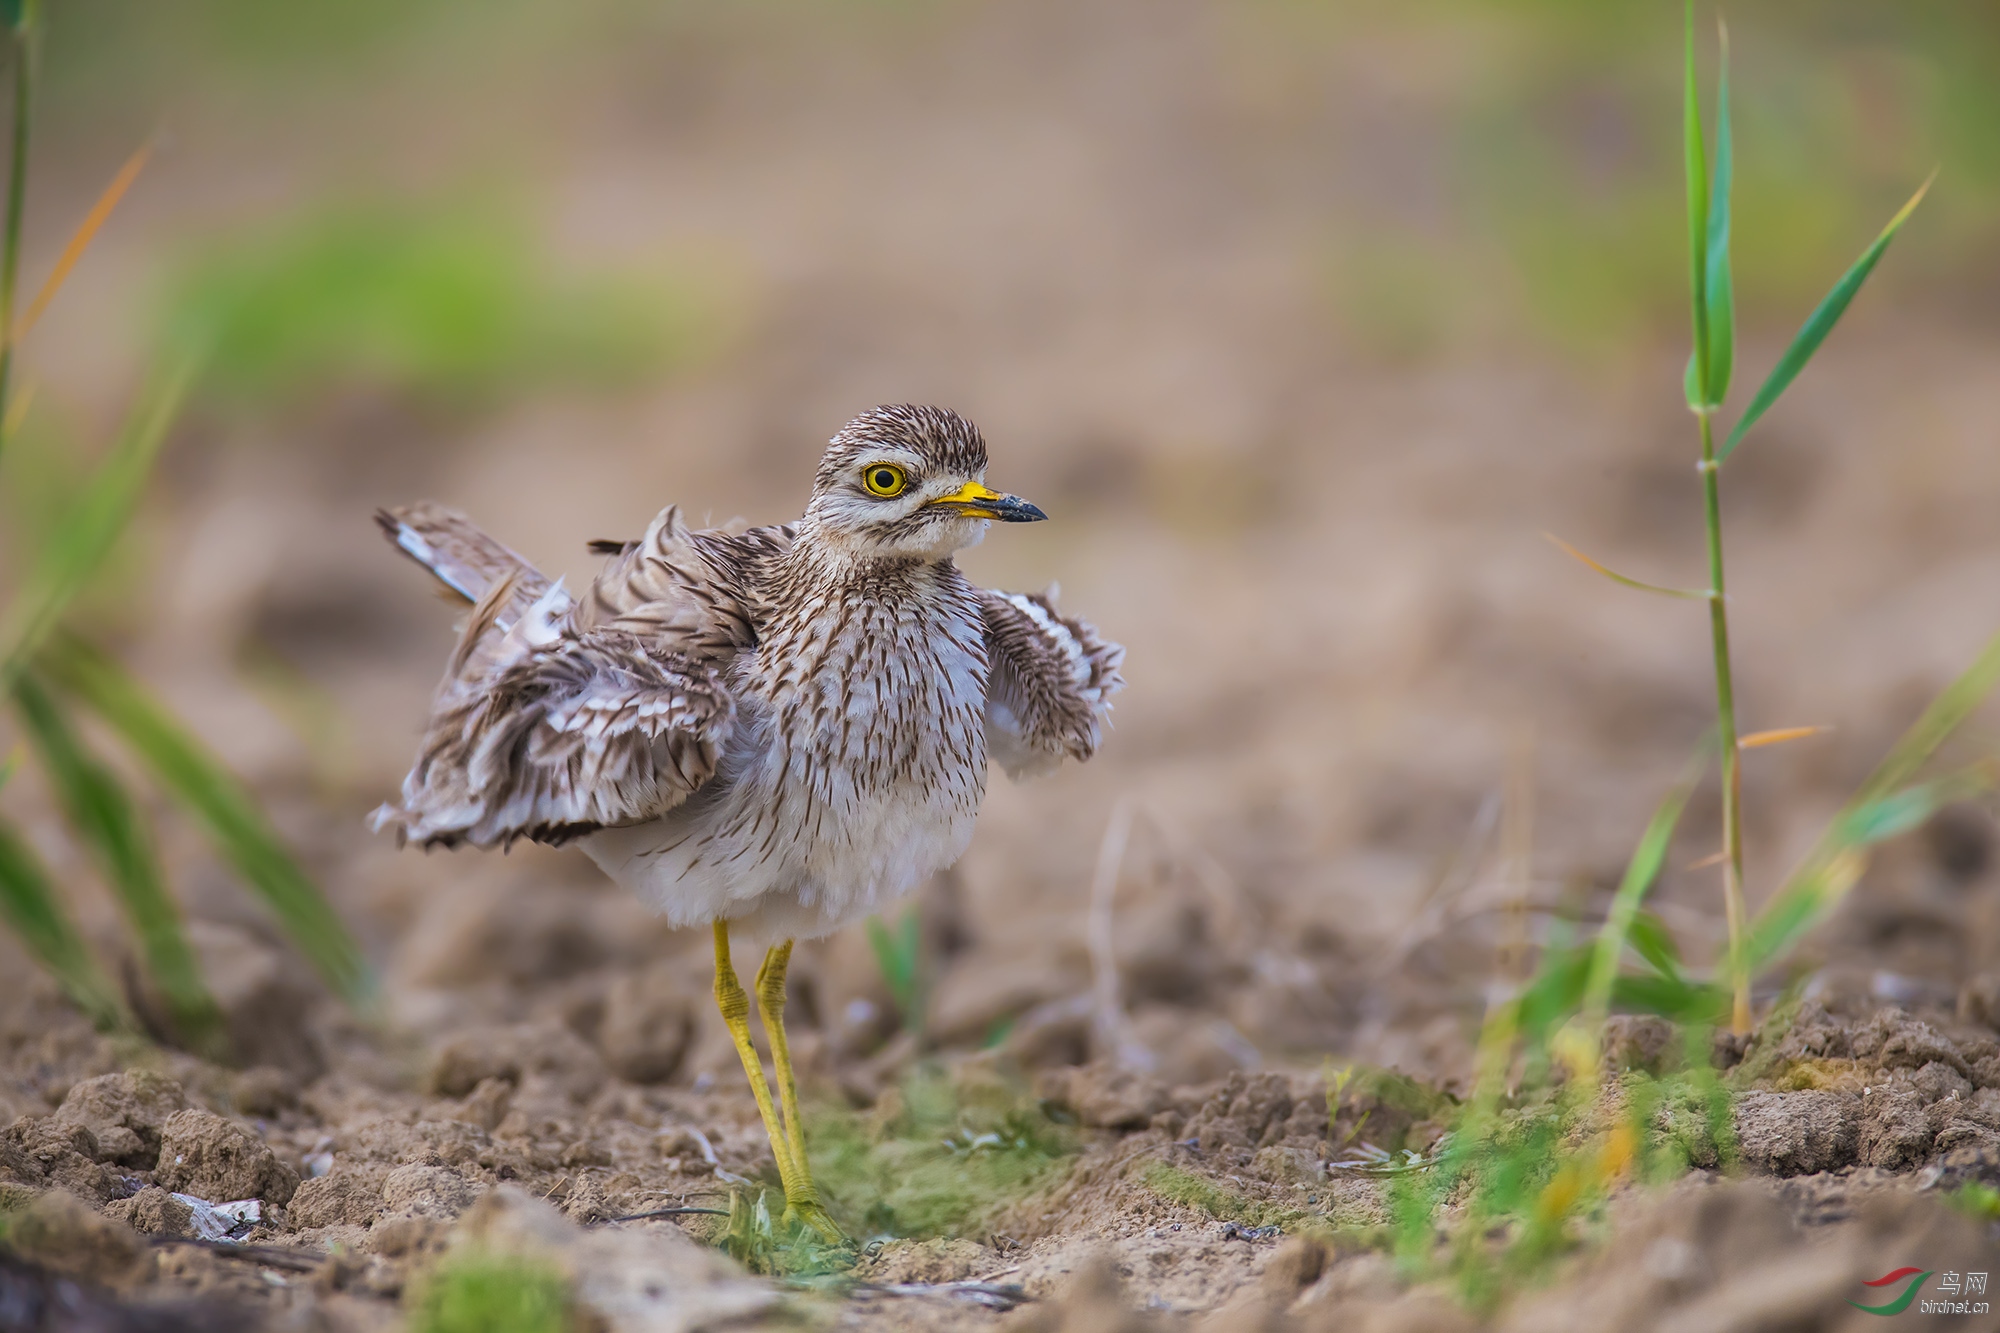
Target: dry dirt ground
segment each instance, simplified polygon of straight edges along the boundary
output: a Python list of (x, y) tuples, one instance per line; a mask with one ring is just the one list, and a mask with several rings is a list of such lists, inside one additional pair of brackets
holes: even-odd
[[(0, 1192), (12, 1213), (0, 1301), (9, 1328), (393, 1328), (425, 1272), (454, 1250), (528, 1254), (571, 1275), (586, 1317), (615, 1330), (826, 1326), (891, 1329), (1602, 1329), (1828, 1328), (1869, 1325), (1846, 1304), (1865, 1280), (1910, 1261), (1939, 1271), (1988, 1272), (1998, 1236), (1938, 1200), (1963, 1183), (2000, 1184), (2000, 1046), (1992, 982), (1966, 988), (1960, 1016), (1877, 1007), (1865, 997), (1821, 996), (1752, 1043), (1744, 1057), (1761, 1074), (1736, 1104), (1737, 1164), (1727, 1173), (1700, 1169), (1663, 1191), (1626, 1187), (1548, 1288), (1525, 1292), (1483, 1323), (1439, 1287), (1411, 1284), (1361, 1233), (1387, 1219), (1382, 1183), (1334, 1162), (1356, 1133), (1424, 1147), (1437, 1133), (1397, 1098), (1348, 1093), (1330, 1126), (1322, 1077), (1273, 1069), (1179, 1087), (1100, 1063), (1045, 1062), (1034, 1080), (1044, 1106), (1073, 1125), (1075, 1153), (1025, 1191), (994, 1203), (951, 1240), (867, 1239), (848, 1286), (811, 1288), (752, 1277), (706, 1244), (721, 1224), (706, 1217), (619, 1221), (655, 1209), (719, 1204), (773, 1170), (757, 1124), (733, 1081), (678, 1077), (639, 1083), (612, 1071), (659, 1052), (614, 1035), (623, 999), (613, 998), (591, 1041), (561, 1020), (463, 1027), (441, 1043), (415, 1078), (338, 1020), (306, 1023), (329, 1066), (312, 1079), (271, 1064), (233, 1072), (176, 1055), (117, 1049), (46, 993), (19, 997), (4, 1030), (11, 1082), (25, 1112), (0, 1134)], [(192, 1199), (260, 1202), (255, 1221), (206, 1246)], [(1035, 1061), (1007, 1044), (960, 1063), (960, 1079), (1002, 1081)], [(1612, 1062), (1643, 1066), (1665, 1043), (1642, 1022), (1622, 1023)], [(237, 1015), (250, 1025), (284, 992), (273, 968)], [(685, 1025), (689, 1012), (655, 1001), (654, 1014)], [(885, 1090), (874, 1113), (889, 1116), (900, 1093)]]
[[(1459, 1093), (1512, 902), (1598, 912), (1648, 811), (1702, 734), (1708, 646), (1699, 612), (1597, 583), (1539, 540), (1548, 527), (1646, 578), (1697, 580), (1699, 512), (1675, 354), (1619, 350), (1583, 369), (1501, 337), (1414, 359), (1378, 355), (1326, 309), (1327, 212), (1427, 226), (1448, 74), (1363, 39), (1327, 53), (1233, 30), (1227, 6), (971, 6), (888, 37), (757, 31), (761, 61), (727, 59), (732, 39), (660, 54), (671, 95), (640, 52), (520, 134), (550, 186), (549, 231), (570, 251), (723, 247), (750, 291), (740, 332), (699, 371), (618, 399), (562, 398), (443, 419), (377, 394), (344, 394), (273, 422), (201, 413), (171, 449), (121, 650), (252, 783), (362, 940), (382, 979), (380, 1012), (357, 1017), (331, 1002), (184, 826), (160, 827), (242, 1064), (229, 1069), (96, 1036), (6, 941), (0, 950), (0, 1197), (25, 1208), (0, 1278), (0, 1326), (388, 1329), (413, 1278), (455, 1244), (554, 1254), (610, 1328), (964, 1328), (1463, 1329), (1476, 1320), (1372, 1251), (1277, 1234), (1190, 1202), (1207, 1181), (1248, 1218), (1310, 1213), (1356, 1227), (1381, 1218), (1381, 1182), (1328, 1169), (1347, 1133), (1427, 1143), (1437, 1125), (1361, 1097), (1326, 1114), (1323, 1059), (1383, 1068)], [(901, 399), (949, 402), (985, 426), (997, 483), (1045, 504), (1054, 523), (997, 533), (963, 563), (995, 586), (1044, 586), (1129, 646), (1128, 689), (1101, 757), (1038, 786), (995, 785), (969, 857), (921, 896), (927, 990), (922, 1041), (907, 1036), (862, 932), (803, 947), (793, 973), (796, 1046), (814, 1098), (877, 1115), (921, 1056), (1039, 1100), (1076, 1125), (1060, 1170), (950, 1242), (886, 1243), (846, 1296), (749, 1276), (703, 1245), (714, 1219), (606, 1220), (670, 1206), (716, 1204), (771, 1165), (739, 1068), (707, 1001), (707, 941), (667, 931), (570, 852), (418, 856), (369, 837), (362, 817), (399, 779), (452, 619), (373, 532), (372, 508), (424, 495), (463, 507), (550, 570), (588, 574), (584, 540), (635, 533), (661, 503), (766, 522), (795, 514), (820, 443), (856, 408)], [(1516, 1330), (1862, 1328), (1860, 1281), (1901, 1266), (1987, 1271), (2000, 1241), (1936, 1200), (1965, 1179), (2000, 1183), (2000, 880), (1989, 814), (1966, 807), (1888, 849), (1795, 965), (1809, 1002), (1746, 1056), (1767, 1071), (1737, 1110), (1740, 1165), (1615, 1199), (1603, 1237), (1493, 1318)], [(1832, 725), (1831, 733), (1750, 758), (1752, 900), (1758, 899), (1923, 703), (2000, 624), (2000, 345), (1953, 308), (1860, 311), (1728, 477), (1734, 605), (1746, 726)], [(102, 249), (108, 274), (50, 324), (50, 394), (124, 368), (89, 333), (152, 252), (326, 166), (292, 158), (284, 118), (254, 126), (193, 110), (180, 129), (182, 166)], [(1657, 898), (1695, 958), (1721, 938), (1712, 793), (1701, 792)], [(386, 87), (336, 157), (378, 154), (392, 180), (443, 170), (459, 139), (397, 133), (414, 92)], [(1101, 1025), (1086, 926), (1094, 864), (1113, 813), (1134, 812), (1108, 933), (1122, 1023)], [(175, 1195), (262, 1204), (236, 1249), (184, 1244), (199, 1220)], [(113, 915), (45, 812), (36, 833), (109, 950)], [(959, 1281), (1018, 1286), (1030, 1304), (990, 1310)], [(1534, 795), (1529, 839), (1500, 813), (1508, 783)], [(1397, 125), (1394, 172), (1357, 127)], [(36, 814), (26, 775), (11, 812)]]

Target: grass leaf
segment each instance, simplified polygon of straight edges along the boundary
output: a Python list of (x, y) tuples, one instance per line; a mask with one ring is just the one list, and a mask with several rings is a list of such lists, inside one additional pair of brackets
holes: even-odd
[(1596, 1031), (1606, 1016), (1619, 965), (1641, 902), (1657, 879), (1670, 842), (1708, 748), (1706, 743), (1691, 770), (1658, 805), (1634, 852), (1593, 945), (1587, 983), (1582, 998), (1582, 1013), (1590, 1031)]
[(1936, 178), (1935, 171), (1896, 214), (1808, 317), (1717, 452), (1717, 462), (1727, 459), (1751, 427), (1768, 411), (1810, 360), (1841, 317), (1905, 221), (1909, 218)]
[(143, 168), (153, 147), (149, 143), (140, 147), (124, 164), (73, 234), (44, 284), (11, 332), (11, 342), (17, 346), (45, 312), (94, 238)]
[(1634, 952), (1664, 978), (1677, 981), (1682, 978), (1681, 957), (1677, 944), (1661, 919), (1653, 912), (1642, 909), (1633, 914), (1628, 931), (1628, 940)]
[(98, 1028), (107, 1030), (131, 1027), (117, 993), (96, 963), (62, 907), (44, 866), (23, 837), (7, 822), (0, 819), (0, 914), (36, 959), (53, 975), (66, 993)]
[(0, 692), (10, 687), (75, 596), (79, 594), (121, 534), (142, 491), (161, 443), (176, 415), (192, 374), (185, 366), (142, 397), (129, 414), (119, 438), (37, 556), (23, 589), (0, 624)]
[(1545, 531), (1542, 535), (1564, 553), (1598, 573), (1621, 585), (1638, 590), (1681, 599), (1709, 600), (1710, 592), (1699, 589), (1678, 589), (1648, 583), (1630, 578), (1613, 571), (1567, 542)]
[(352, 1002), (364, 1001), (372, 988), (357, 945), (314, 884), (292, 858), (249, 794), (215, 757), (113, 660), (76, 638), (65, 636), (52, 643), (44, 658), (45, 668), (58, 683), (88, 704), (121, 736), (164, 788), (200, 818), (215, 845), (272, 911), (282, 929), (340, 995)]
[[(1841, 900), (1865, 867), (1864, 846), (1884, 828), (1894, 828), (1896, 804), (1888, 799), (1908, 786), (1916, 771), (1970, 715), (2000, 681), (2000, 634), (1994, 635), (1971, 664), (1937, 696), (1845, 806), (1801, 864), (1751, 923), (1745, 948), (1746, 966), (1754, 970), (1780, 957)], [(1991, 776), (1979, 771), (1940, 783), (1929, 799), (1940, 802)]]
[(1695, 56), (1693, 0), (1685, 0), (1683, 116), (1684, 164), (1689, 245), (1690, 289), (1694, 351), (1690, 365), (1694, 372), (1688, 391), (1688, 405), (1700, 410), (1711, 397), (1706, 379), (1709, 364), (1706, 259), (1707, 247), (1708, 183)]
[(1991, 773), (1981, 765), (1962, 773), (1909, 787), (1872, 802), (1843, 816), (1839, 836), (1851, 846), (1865, 846), (1913, 831), (1925, 823), (1947, 804), (1979, 795), (1992, 788)]
[(1809, 725), (1796, 727), (1762, 730), (1738, 738), (1738, 750), (1744, 750), (1767, 747), (1809, 737), (1826, 732), (1832, 728), (1819, 725)]
[(153, 848), (138, 811), (112, 772), (88, 753), (55, 700), (31, 671), (15, 682), (15, 707), (41, 758), (43, 769), (72, 829), (95, 856), (138, 941), (149, 974), (166, 1002), (174, 1031), (192, 1049), (215, 1058), (222, 1055), (223, 1029), (220, 1013), (206, 989), (197, 962), (185, 936), (180, 910), (165, 888)]
[(1589, 954), (1577, 949), (1552, 949), (1547, 950), (1534, 978), (1517, 997), (1516, 1032), (1531, 1048), (1541, 1045), (1549, 1032), (1560, 1026), (1576, 1012), (1588, 980)]
[(1676, 979), (1640, 974), (1621, 974), (1615, 978), (1610, 997), (1611, 1006), (1623, 1011), (1657, 1014), (1683, 1024), (1711, 1026), (1727, 1018), (1732, 998), (1728, 988), (1687, 978)]
[(1727, 29), (1719, 24), (1720, 62), (1716, 115), (1715, 161), (1709, 192), (1704, 283), (1707, 333), (1706, 350), (1705, 406), (1719, 406), (1727, 395), (1733, 368), (1734, 304), (1730, 248), (1733, 159), (1729, 98)]
[(866, 924), (867, 934), (881, 973), (895, 1003), (904, 1026), (913, 1031), (921, 1027), (921, 918), (913, 907), (904, 913), (894, 934), (878, 917), (870, 917)]

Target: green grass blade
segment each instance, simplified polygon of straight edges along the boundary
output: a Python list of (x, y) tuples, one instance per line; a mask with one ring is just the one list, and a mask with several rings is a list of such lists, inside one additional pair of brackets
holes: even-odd
[(1971, 773), (1910, 787), (1864, 803), (1850, 803), (1809, 857), (1773, 897), (1749, 928), (1746, 955), (1753, 970), (1771, 965), (1783, 957), (1841, 901), (1866, 867), (1865, 848), (1874, 843), (1918, 828), (1946, 804), (1992, 790), (1991, 774), (1977, 769)]
[(1592, 1031), (1601, 1025), (1608, 1011), (1613, 986), (1641, 901), (1656, 881), (1675, 828), (1692, 791), (1696, 772), (1690, 772), (1673, 788), (1656, 809), (1633, 854), (1591, 951), (1588, 978), (1582, 998), (1582, 1014)]
[(1732, 998), (1727, 988), (1695, 981), (1637, 974), (1622, 974), (1615, 978), (1610, 997), (1611, 1003), (1621, 1010), (1657, 1014), (1682, 1023), (1712, 1025), (1727, 1018)]
[(1709, 191), (1704, 288), (1707, 324), (1705, 405), (1719, 406), (1727, 395), (1733, 370), (1734, 308), (1730, 248), (1733, 157), (1729, 96), (1727, 28), (1719, 25), (1720, 57), (1713, 176)]
[(65, 992), (97, 1027), (107, 1030), (131, 1027), (115, 990), (92, 957), (62, 907), (46, 871), (24, 838), (5, 821), (0, 819), (0, 915), (37, 960), (53, 975)]
[(1875, 802), (1897, 788), (1904, 787), (1942, 742), (1958, 729), (2000, 681), (2000, 633), (1990, 639), (1973, 662), (1939, 694), (1899, 740), (1849, 804), (1849, 810)]
[(25, 729), (37, 748), (43, 768), (72, 829), (96, 857), (136, 937), (149, 972), (167, 1006), (174, 1031), (191, 1049), (216, 1058), (224, 1053), (221, 1015), (203, 983), (199, 966), (185, 936), (180, 911), (165, 887), (153, 848), (138, 811), (114, 775), (86, 751), (58, 704), (31, 671), (16, 681), (14, 702)]
[[(1912, 811), (1895, 802), (1916, 772), (2000, 682), (2000, 634), (1994, 635), (1967, 669), (1940, 693), (1838, 815), (1821, 839), (1751, 924), (1745, 948), (1747, 966), (1754, 971), (1781, 958), (1840, 901), (1859, 876), (1864, 865), (1862, 850), (1870, 836), (1881, 837), (1907, 823)], [(1932, 785), (1930, 800), (1940, 803), (1977, 783), (1988, 781), (1991, 774), (1977, 772)]]
[(1682, 979), (1682, 960), (1677, 944), (1663, 922), (1655, 913), (1642, 909), (1633, 916), (1627, 938), (1635, 953), (1665, 979), (1676, 982)]
[(1517, 1002), (1517, 1032), (1530, 1048), (1540, 1046), (1551, 1031), (1560, 1026), (1576, 1011), (1588, 980), (1589, 955), (1577, 949), (1550, 949), (1545, 956), (1536, 976), (1522, 991)]
[(921, 919), (915, 909), (909, 909), (900, 920), (897, 930), (892, 933), (879, 917), (870, 917), (866, 924), (867, 934), (881, 972), (905, 1027), (914, 1030), (921, 1026)]
[(159, 448), (178, 412), (192, 373), (185, 366), (142, 397), (128, 416), (119, 437), (34, 562), (24, 588), (0, 624), (0, 691), (11, 685), (73, 599), (82, 591), (122, 532), (142, 492)]
[(1924, 197), (1935, 178), (1935, 171), (1886, 225), (1877, 237), (1809, 316), (1718, 451), (1717, 462), (1728, 458), (1751, 427), (1767, 412), (1807, 364), (1842, 316), (1898, 231)]
[(1915, 830), (1926, 822), (1945, 804), (1964, 791), (1964, 783), (1948, 779), (1943, 781), (1923, 783), (1891, 794), (1858, 809), (1842, 819), (1839, 835), (1849, 846), (1865, 846)]
[(351, 1001), (365, 1001), (372, 988), (358, 948), (319, 890), (295, 862), (250, 796), (220, 762), (113, 660), (71, 636), (55, 639), (44, 658), (46, 669), (58, 683), (84, 701), (120, 735), (165, 789), (200, 818), (216, 846), (272, 911), (283, 930), (340, 995)]
[(1708, 183), (1695, 56), (1693, 0), (1686, 0), (1684, 28), (1684, 164), (1689, 245), (1690, 287), (1694, 349), (1691, 365), (1694, 370), (1693, 381), (1688, 387), (1689, 406), (1700, 409), (1710, 398), (1706, 378), (1709, 362), (1706, 264), (1707, 194)]
[(1791, 877), (1759, 912), (1746, 933), (1744, 951), (1747, 969), (1753, 974), (1788, 954), (1795, 945), (1844, 898), (1865, 868), (1865, 863), (1851, 848), (1827, 855), (1816, 855)]

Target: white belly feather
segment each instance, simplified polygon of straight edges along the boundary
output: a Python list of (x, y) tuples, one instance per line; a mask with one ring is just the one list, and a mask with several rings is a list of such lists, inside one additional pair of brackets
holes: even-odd
[(738, 676), (738, 721), (715, 778), (686, 804), (660, 820), (592, 832), (579, 843), (604, 871), (681, 927), (728, 919), (761, 940), (822, 937), (897, 900), (961, 857), (969, 843), (984, 790), (987, 762), (984, 716), (987, 670), (982, 627), (971, 606), (950, 598), (913, 615), (909, 607), (863, 607), (842, 623), (838, 641), (827, 632), (830, 617), (811, 615), (791, 642), (769, 642), (744, 661)]

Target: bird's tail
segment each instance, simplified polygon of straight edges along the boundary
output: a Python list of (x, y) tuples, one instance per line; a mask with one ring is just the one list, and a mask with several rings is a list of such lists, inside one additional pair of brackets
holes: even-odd
[(430, 571), (445, 587), (469, 603), (479, 604), (500, 583), (513, 580), (504, 602), (493, 609), (500, 628), (504, 630), (547, 593), (552, 583), (526, 560), (491, 537), (460, 512), (428, 501), (376, 511), (376, 521), (390, 541), (400, 550)]

